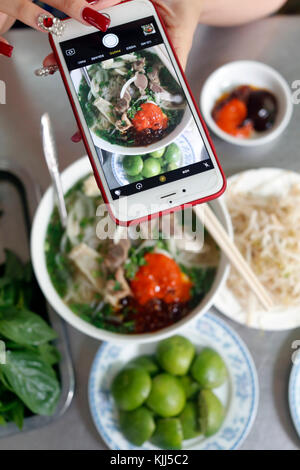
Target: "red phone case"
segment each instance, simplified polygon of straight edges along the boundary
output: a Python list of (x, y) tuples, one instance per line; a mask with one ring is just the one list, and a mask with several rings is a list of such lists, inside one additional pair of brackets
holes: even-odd
[[(212, 195), (182, 204), (174, 208), (167, 209), (163, 211), (159, 211), (153, 214), (129, 221), (126, 222), (116, 219), (110, 207), (110, 204), (101, 181), (101, 179), (93, 159), (92, 153), (89, 146), (77, 111), (76, 106), (61, 63), (51, 34), (49, 34), (49, 41), (59, 68), (66, 91), (68, 95), (73, 112), (77, 122), (78, 127), (81, 133), (86, 150), (91, 163), (95, 178), (110, 215), (117, 225), (126, 226), (141, 223), (156, 217), (160, 217), (163, 215), (183, 209), (187, 205), (195, 205), (207, 202), (217, 198), (223, 194), (226, 188), (226, 179), (222, 168), (220, 164), (212, 141), (207, 128), (186, 78), (185, 74), (178, 59), (177, 55), (171, 42), (166, 28), (154, 2), (150, 0), (157, 14), (168, 41), (188, 90), (191, 98), (200, 120), (211, 148), (216, 160), (217, 165), (223, 178), (223, 185), (220, 191)], [(119, 3), (125, 3), (133, 0), (125, 0)]]

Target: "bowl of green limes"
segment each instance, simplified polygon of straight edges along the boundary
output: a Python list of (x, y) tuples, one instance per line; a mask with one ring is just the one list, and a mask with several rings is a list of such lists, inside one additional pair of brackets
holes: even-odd
[(245, 438), (255, 417), (258, 397), (256, 371), (250, 355), (242, 341), (218, 318), (210, 314), (204, 316), (181, 334), (170, 337), (158, 342), (145, 345), (121, 347), (106, 344), (100, 348), (93, 365), (89, 383), (89, 403), (96, 427), (110, 448), (126, 450), (133, 449), (164, 449), (168, 450), (187, 449), (234, 448)]

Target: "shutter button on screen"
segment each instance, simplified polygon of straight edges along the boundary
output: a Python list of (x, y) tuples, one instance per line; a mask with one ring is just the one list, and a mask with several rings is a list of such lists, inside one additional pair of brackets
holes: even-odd
[(106, 35), (105, 35), (102, 40), (104, 46), (110, 48), (116, 47), (119, 42), (119, 39), (117, 35), (111, 33)]

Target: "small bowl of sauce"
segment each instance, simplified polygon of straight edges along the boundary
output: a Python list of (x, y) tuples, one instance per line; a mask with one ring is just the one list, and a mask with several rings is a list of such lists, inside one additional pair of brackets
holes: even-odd
[(239, 61), (226, 64), (215, 71), (206, 81), (202, 90), (200, 99), (201, 111), (206, 122), (216, 135), (225, 140), (236, 145), (247, 146), (253, 146), (265, 144), (278, 137), (286, 128), (291, 118), (293, 106), (290, 88), (286, 81), (277, 71), (266, 65), (255, 61)]

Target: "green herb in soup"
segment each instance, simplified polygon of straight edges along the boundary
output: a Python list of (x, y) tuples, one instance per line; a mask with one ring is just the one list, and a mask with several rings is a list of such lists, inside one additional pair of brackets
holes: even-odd
[(88, 73), (91, 80), (90, 86), (83, 75), (80, 84), (78, 94), (81, 107), (88, 126), (95, 135), (111, 143), (127, 147), (146, 146), (163, 138), (175, 129), (181, 121), (186, 108), (187, 103), (180, 86), (177, 81), (157, 54), (155, 47), (150, 50), (137, 53), (126, 54), (116, 59), (112, 58), (88, 67)]
[[(62, 228), (57, 209), (53, 211), (47, 231), (45, 248), (47, 267), (52, 282), (58, 293), (73, 312), (87, 322), (99, 328), (119, 333), (142, 333), (155, 331), (177, 322), (193, 309), (211, 288), (219, 258), (218, 250), (212, 239), (207, 236), (203, 248), (200, 244), (198, 252), (186, 251), (184, 238), (180, 242), (173, 236), (169, 239), (165, 239), (158, 220), (152, 227), (152, 237), (143, 236), (145, 227), (140, 226), (140, 236), (138, 240), (124, 239), (116, 240), (97, 236), (96, 232), (107, 215), (95, 216), (98, 205), (103, 203), (93, 175), (78, 182), (66, 195), (68, 218), (66, 230)], [(173, 219), (174, 230), (178, 229), (182, 224)]]

